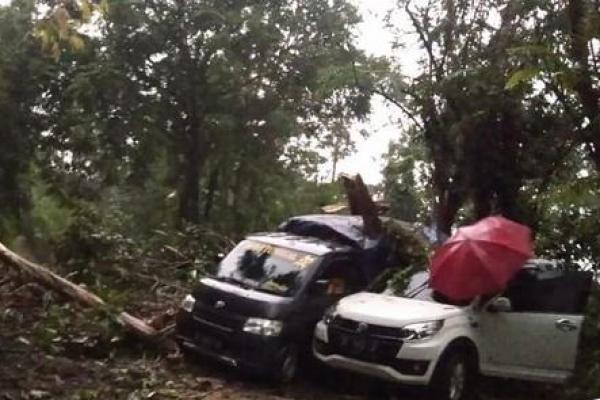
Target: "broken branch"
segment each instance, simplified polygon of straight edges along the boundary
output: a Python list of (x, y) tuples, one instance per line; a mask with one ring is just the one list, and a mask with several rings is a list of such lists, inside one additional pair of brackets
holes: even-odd
[[(47, 268), (32, 262), (24, 258), (13, 252), (0, 242), (0, 261), (20, 272), (49, 289), (54, 290), (79, 303), (85, 306), (99, 310), (108, 315), (114, 315), (107, 303), (102, 299), (93, 293), (74, 283), (58, 275)], [(163, 350), (173, 351), (177, 349), (177, 345), (173, 340), (163, 338), (161, 333), (140, 319), (125, 312), (121, 312), (116, 315), (116, 320), (130, 332), (134, 335), (144, 340), (158, 345)]]

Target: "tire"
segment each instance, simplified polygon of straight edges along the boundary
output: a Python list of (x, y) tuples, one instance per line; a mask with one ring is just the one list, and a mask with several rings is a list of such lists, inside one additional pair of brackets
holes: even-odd
[(429, 397), (434, 400), (466, 400), (472, 398), (477, 369), (476, 364), (476, 358), (466, 349), (460, 347), (455, 349), (451, 349), (442, 355), (435, 370), (431, 381), (429, 385)]
[(290, 346), (285, 350), (283, 360), (282, 360), (277, 379), (281, 384), (286, 384), (290, 383), (294, 381), (297, 375), (298, 369), (298, 365), (299, 361), (297, 348), (294, 346)]

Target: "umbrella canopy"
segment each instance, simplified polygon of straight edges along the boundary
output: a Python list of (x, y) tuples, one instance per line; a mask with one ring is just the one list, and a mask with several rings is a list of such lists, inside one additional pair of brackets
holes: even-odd
[(505, 289), (506, 285), (522, 267), (529, 258), (533, 257), (533, 247), (530, 228), (499, 216), (485, 218), (472, 225), (461, 228), (436, 251), (432, 260), (430, 286), (435, 290), (452, 300), (460, 301), (470, 299), (480, 295), (497, 293)]

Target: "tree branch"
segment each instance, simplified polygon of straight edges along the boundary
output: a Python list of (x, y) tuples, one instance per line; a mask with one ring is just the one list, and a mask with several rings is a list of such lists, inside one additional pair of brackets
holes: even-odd
[(410, 3), (407, 3), (405, 7), (405, 11), (408, 15), (423, 45), (427, 52), (429, 58), (431, 69), (435, 70), (437, 75), (439, 73), (438, 66), (433, 51), (433, 46), (431, 41), (426, 35), (423, 28), (419, 23), (416, 17), (409, 7)]
[[(364, 90), (367, 90), (373, 94), (377, 94), (400, 109), (407, 117), (411, 119), (414, 124), (420, 129), (424, 129), (423, 125), (418, 119), (415, 114), (409, 111), (404, 104), (387, 93), (383, 89), (379, 89), (376, 87), (367, 87), (361, 84), (359, 80), (358, 74), (355, 63), (356, 62), (352, 61), (352, 66), (353, 74), (356, 86)], [(409, 93), (405, 93), (411, 96), (413, 95)]]
[(420, 129), (424, 129), (423, 125), (418, 119), (414, 113), (410, 112), (404, 104), (387, 93), (381, 89), (373, 88), (371, 92), (380, 96), (397, 107)]

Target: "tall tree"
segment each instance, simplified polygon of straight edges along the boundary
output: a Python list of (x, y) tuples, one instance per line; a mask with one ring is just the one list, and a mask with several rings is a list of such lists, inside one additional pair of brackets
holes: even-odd
[[(327, 87), (334, 67), (343, 68), (350, 65), (347, 47), (352, 40), (351, 28), (359, 21), (354, 8), (344, 1), (331, 2), (319, 0), (289, 3), (254, 1), (231, 2), (198, 0), (191, 2), (148, 2), (144, 4), (114, 4), (109, 11), (104, 31), (114, 56), (127, 61), (125, 74), (144, 89), (161, 109), (158, 121), (168, 148), (173, 150), (173, 174), (177, 179), (180, 218), (191, 223), (200, 223), (201, 187), (205, 168), (214, 165), (207, 175), (216, 176), (215, 168), (226, 167), (225, 160), (215, 163), (211, 158), (218, 151), (231, 151), (231, 145), (238, 146), (234, 154), (247, 152), (249, 142), (259, 141), (263, 152), (278, 156), (289, 138), (303, 131), (315, 131), (328, 99), (336, 92), (343, 98), (346, 110), (356, 103), (356, 115), (364, 114), (368, 108), (368, 95), (351, 87), (352, 81), (338, 81)], [(237, 170), (243, 172), (248, 166), (244, 158)], [(214, 187), (217, 181), (214, 177), (209, 185)], [(234, 136), (231, 141), (221, 136)], [(225, 149), (217, 148), (224, 143)]]
[(532, 3), (534, 12), (530, 18), (531, 27), (527, 32), (526, 41), (514, 52), (521, 66), (515, 70), (509, 82), (513, 85), (527, 86), (531, 89), (535, 83), (537, 92), (541, 91), (557, 99), (552, 106), (559, 112), (563, 113), (566, 121), (571, 125), (571, 141), (584, 145), (589, 157), (594, 163), (596, 170), (600, 170), (600, 105), (600, 43), (600, 5), (596, 1), (574, 0), (565, 2), (553, 2), (537, 1)]
[(31, 206), (28, 188), (28, 172), (35, 159), (35, 152), (44, 130), (44, 115), (38, 108), (44, 93), (44, 87), (54, 72), (52, 60), (44, 56), (40, 45), (33, 34), (35, 21), (36, 10), (34, 1), (18, 0), (5, 7), (0, 6), (0, 92), (0, 112), (3, 122), (0, 128), (0, 140), (2, 147), (0, 154), (0, 237), (6, 234), (12, 222), (13, 231), (25, 233), (31, 240), (33, 235), (29, 214)]
[[(469, 2), (449, 0), (440, 3), (430, 2), (418, 4), (403, 0), (398, 2), (398, 12), (410, 22), (420, 50), (419, 73), (413, 78), (394, 76), (379, 91), (396, 105), (414, 127), (406, 132), (420, 136), (428, 153), (427, 158), (431, 163), (431, 181), (434, 219), (441, 230), (449, 233), (461, 207), (471, 204), (475, 219), (493, 213), (501, 213), (516, 220), (527, 220), (527, 214), (519, 200), (521, 187), (529, 176), (527, 158), (534, 139), (538, 138), (531, 129), (540, 109), (535, 107), (540, 101), (526, 102), (524, 92), (509, 90), (505, 84), (516, 65), (510, 51), (522, 42), (533, 6), (516, 1), (509, 1), (501, 5), (488, 1)], [(397, 38), (402, 42), (406, 40), (404, 35)]]

